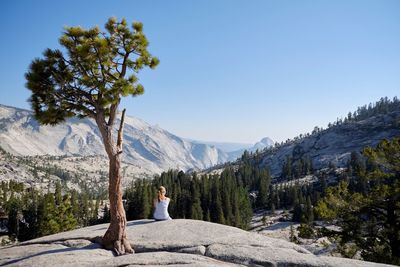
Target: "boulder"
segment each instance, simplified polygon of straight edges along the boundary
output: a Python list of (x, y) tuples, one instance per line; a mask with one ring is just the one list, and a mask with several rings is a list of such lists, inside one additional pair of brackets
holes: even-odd
[(43, 237), (0, 249), (0, 266), (133, 266), (146, 265), (150, 266), (171, 265), (208, 266), (338, 266), (349, 266), (353, 267), (362, 266), (386, 266), (382, 264), (340, 258), (315, 256), (307, 250), (295, 244), (283, 240), (271, 238), (255, 233), (249, 232), (233, 227), (202, 221), (177, 219), (175, 220), (156, 222), (152, 220), (145, 220), (131, 221), (127, 223), (127, 234), (136, 253), (117, 257), (110, 251), (102, 249), (95, 241), (107, 231), (108, 224), (97, 225)]

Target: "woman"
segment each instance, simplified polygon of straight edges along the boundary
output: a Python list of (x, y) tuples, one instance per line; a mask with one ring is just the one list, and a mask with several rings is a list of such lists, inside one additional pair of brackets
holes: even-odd
[(160, 186), (158, 191), (158, 195), (157, 199), (154, 200), (154, 206), (155, 210), (153, 214), (154, 219), (158, 221), (163, 220), (172, 220), (172, 219), (169, 215), (168, 211), (168, 207), (170, 200), (171, 199), (165, 196), (166, 192), (166, 191), (165, 187), (161, 186)]

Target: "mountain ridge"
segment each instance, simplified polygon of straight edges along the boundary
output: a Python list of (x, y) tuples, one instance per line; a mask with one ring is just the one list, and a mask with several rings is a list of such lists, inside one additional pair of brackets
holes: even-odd
[[(100, 135), (96, 125), (91, 119), (86, 118), (82, 119), (72, 118), (61, 124), (54, 126), (42, 126), (34, 119), (31, 111), (4, 105), (0, 105), (0, 146), (6, 151), (16, 155), (55, 155), (59, 156), (64, 155), (72, 156), (77, 155), (86, 156), (99, 155), (106, 156)], [(124, 161), (139, 164), (153, 174), (169, 168), (175, 168), (186, 169), (195, 167), (200, 169), (223, 161), (227, 157), (223, 152), (211, 147), (190, 143), (173, 134), (166, 131), (156, 126), (152, 126), (140, 119), (130, 116), (126, 116), (124, 134), (124, 150), (125, 154)]]
[[(53, 126), (42, 126), (34, 119), (32, 111), (0, 104), (0, 146), (6, 151), (15, 155), (26, 156), (44, 155), (65, 156), (85, 156), (106, 156), (98, 128), (94, 121), (88, 118), (79, 119), (75, 118), (68, 119), (63, 123)], [(141, 119), (131, 116), (126, 116), (124, 131), (124, 162), (140, 166), (147, 173), (154, 174), (171, 169), (194, 170), (200, 170), (238, 158), (237, 151), (231, 153), (225, 152), (214, 146), (194, 141), (189, 141), (165, 130), (156, 125), (151, 125)]]
[[(293, 139), (289, 139), (285, 142), (277, 143), (273, 146), (247, 155), (245, 160), (249, 160), (261, 167), (268, 167), (273, 177), (277, 178), (281, 178), (284, 165), (290, 160), (291, 169), (304, 161), (311, 161), (313, 168), (318, 169), (327, 168), (330, 166), (341, 167), (345, 167), (349, 159), (352, 152), (359, 153), (367, 146), (374, 147), (383, 139), (390, 139), (400, 136), (400, 101), (395, 97), (392, 101), (387, 98), (383, 98), (373, 105), (371, 104), (358, 108), (356, 112), (351, 113), (343, 120), (339, 120), (333, 124), (328, 124), (328, 128), (324, 129), (317, 127), (310, 133), (298, 136)], [(205, 172), (219, 172), (224, 168), (228, 166), (237, 166), (243, 163), (243, 156), (237, 160), (207, 169)]]

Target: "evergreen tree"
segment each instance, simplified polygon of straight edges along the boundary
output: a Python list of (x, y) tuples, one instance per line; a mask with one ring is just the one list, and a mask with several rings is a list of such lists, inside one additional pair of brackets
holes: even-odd
[(286, 158), (286, 159), (282, 168), (282, 178), (287, 179), (291, 179), (292, 177), (292, 159), (291, 157), (287, 155)]
[(262, 208), (266, 207), (268, 204), (269, 189), (270, 185), (271, 179), (269, 172), (269, 170), (265, 169), (264, 169), (260, 171), (259, 182), (259, 190), (258, 195), (256, 201), (256, 206)]
[(33, 60), (26, 75), (27, 87), (33, 94), (30, 99), (35, 118), (42, 124), (54, 125), (62, 122), (69, 117), (92, 118), (98, 126), (109, 161), (109, 196), (111, 212), (111, 223), (102, 240), (105, 247), (114, 250), (117, 254), (132, 253), (133, 251), (126, 237), (126, 218), (122, 203), (122, 177), (120, 169), (122, 158), (123, 129), (125, 109), (122, 113), (116, 141), (114, 137), (114, 126), (121, 98), (130, 95), (134, 96), (143, 94), (144, 90), (143, 86), (137, 83), (136, 74), (145, 67), (155, 68), (159, 61), (147, 51), (148, 42), (143, 32), (143, 25), (135, 21), (131, 30), (124, 18), (119, 22), (114, 18), (110, 18), (105, 26), (107, 32), (103, 32), (97, 27), (86, 30), (80, 27), (66, 27), (64, 33), (60, 39), (60, 43), (67, 52), (65, 56), (61, 50), (47, 49), (44, 53), (44, 58)]
[(357, 188), (351, 188), (348, 183), (341, 181), (338, 186), (328, 188), (325, 197), (317, 203), (316, 209), (318, 216), (326, 220), (334, 220), (343, 230), (337, 233), (342, 246), (349, 242), (353, 242), (361, 251), (362, 257), (366, 260), (396, 264), (400, 264), (400, 235), (399, 235), (400, 223), (400, 138), (396, 138), (391, 141), (384, 140), (378, 144), (377, 148), (368, 148), (364, 149), (363, 154), (369, 161), (374, 162), (377, 168), (370, 170), (365, 173), (355, 171), (360, 175), (367, 175), (369, 183), (373, 186), (365, 193), (361, 192), (357, 192)]
[(79, 224), (83, 226), (87, 226), (89, 225), (91, 216), (90, 215), (90, 208), (89, 197), (87, 193), (86, 192), (82, 192), (79, 196), (79, 208), (80, 206), (79, 215), (80, 220)]
[(201, 207), (200, 197), (200, 193), (195, 181), (196, 180), (192, 180), (191, 185), (191, 193), (192, 201), (190, 207), (190, 217), (191, 219), (202, 220), (203, 218), (203, 211)]
[(61, 205), (63, 200), (61, 199), (63, 198), (62, 195), (61, 184), (58, 180), (56, 183), (54, 196), (55, 198), (55, 205), (57, 206)]
[[(80, 210), (79, 201), (78, 193), (74, 190), (72, 190), (71, 193), (71, 200), (70, 198), (71, 204), (71, 211), (74, 217), (74, 218), (79, 218), (80, 214)], [(80, 220), (78, 219), (77, 219), (78, 225)]]
[(247, 229), (253, 215), (248, 193), (244, 188), (238, 188), (238, 194), (239, 200), (238, 198), (239, 205), (240, 219), (240, 223), (239, 227), (245, 229)]
[(147, 219), (152, 217), (152, 206), (153, 200), (151, 186), (147, 180), (146, 180), (144, 192), (143, 197), (143, 218), (145, 218)]
[(26, 194), (29, 198), (29, 200), (25, 203), (25, 207), (26, 207), (23, 211), (23, 218), (26, 223), (24, 224), (25, 228), (22, 234), (21, 232), (20, 235), (19, 240), (23, 241), (35, 238), (38, 236), (39, 229), (38, 218), (38, 208), (40, 199), (39, 198), (38, 192), (32, 188), (31, 188), (29, 192)]
[(39, 212), (39, 231), (40, 235), (48, 235), (56, 233), (60, 231), (60, 227), (59, 222), (57, 215), (55, 201), (54, 196), (52, 193), (49, 193), (45, 194), (41, 204), (40, 203)]
[(74, 229), (77, 225), (77, 221), (75, 217), (74, 216), (70, 199), (70, 197), (67, 193), (63, 198), (61, 203), (59, 204), (57, 208), (58, 210), (57, 215), (57, 219), (56, 217), (59, 227), (59, 231), (66, 231)]
[(8, 228), (11, 233), (16, 237), (20, 236), (19, 235), (20, 224), (21, 216), (22, 204), (21, 202), (18, 198), (12, 197), (8, 200), (6, 207), (6, 208), (8, 215)]
[(310, 224), (314, 221), (314, 217), (313, 208), (310, 196), (308, 194), (306, 204), (306, 218), (305, 222), (309, 224)]
[(234, 219), (233, 216), (232, 209), (231, 192), (233, 185), (234, 180), (232, 176), (230, 175), (232, 174), (230, 169), (227, 169), (222, 172), (220, 177), (221, 189), (221, 197), (224, 216), (225, 220), (225, 224), (230, 225), (232, 225)]
[(210, 188), (209, 183), (209, 179), (207, 175), (202, 175), (201, 180), (201, 191), (200, 189), (201, 197), (201, 207), (203, 211), (203, 220), (208, 221), (210, 221), (210, 210), (209, 210), (211, 199)]
[(225, 220), (222, 205), (220, 190), (219, 185), (219, 178), (214, 176), (212, 179), (211, 197), (212, 201), (210, 211), (210, 217), (212, 222), (223, 224), (225, 223)]

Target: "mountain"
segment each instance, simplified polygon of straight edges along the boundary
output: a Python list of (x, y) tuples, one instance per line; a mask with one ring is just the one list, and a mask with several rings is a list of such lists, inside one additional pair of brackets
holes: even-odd
[(274, 141), (268, 137), (265, 137), (252, 146), (247, 148), (244, 148), (230, 152), (228, 152), (228, 159), (229, 161), (233, 161), (241, 157), (245, 150), (252, 152), (260, 151), (264, 149), (272, 147), (274, 145)]
[(215, 147), (220, 150), (221, 150), (226, 153), (227, 157), (227, 161), (233, 161), (242, 156), (242, 155), (246, 150), (250, 152), (255, 152), (258, 150), (262, 150), (266, 148), (272, 147), (274, 145), (274, 141), (268, 137), (265, 137), (253, 145), (252, 144), (236, 143), (224, 142), (220, 142), (200, 141), (187, 139), (194, 143), (199, 144), (206, 144), (210, 146)]
[(250, 151), (254, 152), (258, 149), (260, 149), (260, 150), (265, 148), (272, 147), (274, 145), (274, 141), (271, 139), (267, 137), (265, 137), (255, 144), (250, 150)]
[[(60, 156), (93, 156), (98, 155), (105, 156), (105, 152), (97, 126), (93, 120), (72, 118), (61, 124), (54, 126), (42, 126), (35, 120), (31, 111), (0, 105), (0, 146), (6, 151), (14, 155), (25, 156), (45, 155)], [(185, 170), (192, 169), (203, 169), (226, 161), (229, 155), (216, 147), (205, 144), (187, 141), (157, 126), (153, 126), (137, 118), (126, 115), (124, 133), (124, 161), (140, 168), (145, 173), (156, 173), (173, 168)]]
[[(267, 165), (270, 170), (273, 177), (280, 177), (282, 172), (283, 167), (286, 161), (290, 160), (292, 168), (305, 160), (310, 160), (314, 169), (321, 169), (329, 166), (344, 167), (346, 166), (352, 152), (360, 153), (367, 146), (375, 146), (383, 139), (390, 139), (400, 136), (400, 102), (396, 97), (392, 101), (385, 98), (383, 98), (372, 106), (372, 104), (358, 108), (356, 112), (350, 113), (345, 119), (341, 119), (334, 123), (330, 123), (328, 129), (315, 128), (312, 133), (301, 135), (285, 142), (275, 144), (250, 156), (250, 161), (262, 167)], [(220, 171), (221, 166), (217, 166), (206, 171)], [(230, 164), (235, 165), (241, 164), (241, 159), (236, 160)]]
[(282, 170), (283, 165), (288, 156), (294, 164), (302, 159), (310, 158), (314, 169), (318, 169), (325, 168), (332, 164), (337, 167), (344, 167), (346, 166), (352, 152), (360, 153), (365, 147), (369, 146), (374, 147), (383, 139), (390, 139), (400, 136), (400, 110), (384, 114), (380, 114), (358, 121), (349, 122), (328, 128), (328, 129), (315, 132), (309, 136), (296, 140), (291, 141), (274, 149), (267, 150), (260, 156), (261, 160), (261, 165), (270, 167), (272, 174), (276, 176), (280, 175)]
[(242, 149), (248, 149), (252, 147), (253, 145), (254, 144), (243, 143), (223, 142), (203, 141), (196, 140), (190, 139), (185, 139), (187, 140), (194, 143), (205, 144), (216, 147), (216, 148), (221, 150), (227, 153)]

